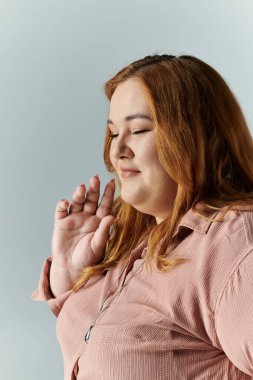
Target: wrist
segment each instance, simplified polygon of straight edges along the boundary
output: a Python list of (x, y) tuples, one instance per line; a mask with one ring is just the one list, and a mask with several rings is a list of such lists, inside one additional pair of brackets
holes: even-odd
[(71, 278), (75, 278), (81, 274), (81, 271), (74, 268), (73, 267), (71, 264), (64, 266), (64, 267), (61, 265), (56, 261), (52, 258), (51, 268), (58, 273), (64, 275), (65, 277), (68, 276)]

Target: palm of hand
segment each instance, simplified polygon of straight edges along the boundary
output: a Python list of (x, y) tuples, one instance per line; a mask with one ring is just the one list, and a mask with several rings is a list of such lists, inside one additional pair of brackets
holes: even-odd
[(99, 191), (100, 184), (97, 177), (93, 177), (90, 182), (89, 188), (86, 194), (85, 187), (78, 187), (73, 194), (72, 202), (68, 212), (67, 205), (68, 201), (62, 201), (58, 202), (55, 214), (55, 220), (54, 229), (52, 237), (52, 257), (57, 266), (65, 269), (67, 268), (71, 271), (80, 271), (86, 266), (98, 261), (103, 255), (109, 235), (110, 225), (114, 222), (115, 218), (110, 214), (112, 209), (115, 186), (111, 181), (107, 184), (100, 204), (98, 207)]

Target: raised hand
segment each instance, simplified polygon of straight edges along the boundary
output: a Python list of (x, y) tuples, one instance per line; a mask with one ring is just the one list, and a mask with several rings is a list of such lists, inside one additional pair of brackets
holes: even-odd
[(110, 227), (116, 218), (111, 215), (114, 197), (115, 187), (114, 179), (107, 183), (99, 206), (98, 204), (100, 193), (100, 182), (98, 176), (94, 176), (90, 180), (87, 192), (85, 185), (78, 186), (74, 192), (70, 206), (68, 200), (62, 200), (57, 203), (55, 214), (55, 218), (52, 239), (52, 259), (54, 264), (58, 267), (71, 272), (79, 272), (86, 266), (98, 261), (104, 253), (109, 234)]

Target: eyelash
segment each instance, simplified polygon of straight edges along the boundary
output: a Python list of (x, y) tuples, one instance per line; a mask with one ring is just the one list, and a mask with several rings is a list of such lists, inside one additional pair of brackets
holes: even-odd
[[(141, 130), (133, 132), (133, 134), (137, 134), (149, 131), (147, 130)], [(118, 136), (118, 134), (110, 134), (109, 136), (112, 138), (114, 138)]]

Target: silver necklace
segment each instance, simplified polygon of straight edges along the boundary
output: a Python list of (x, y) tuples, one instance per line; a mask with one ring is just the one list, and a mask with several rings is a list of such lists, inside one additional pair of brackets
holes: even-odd
[[(116, 297), (120, 294), (122, 290), (130, 281), (136, 272), (143, 266), (144, 262), (142, 262), (140, 266), (133, 272), (131, 276), (125, 284), (124, 281), (120, 289), (116, 294), (114, 297), (104, 309), (103, 308), (105, 302), (112, 293), (112, 290), (108, 293), (106, 297), (103, 301), (103, 302), (95, 319), (84, 335), (84, 339), (85, 343), (88, 343), (91, 333), (92, 328), (95, 326), (96, 321), (101, 314), (107, 309), (108, 309), (111, 304)], [(113, 287), (114, 287), (119, 278), (123, 272), (125, 268), (123, 268), (123, 269), (120, 274), (120, 275), (116, 281), (114, 282)]]

